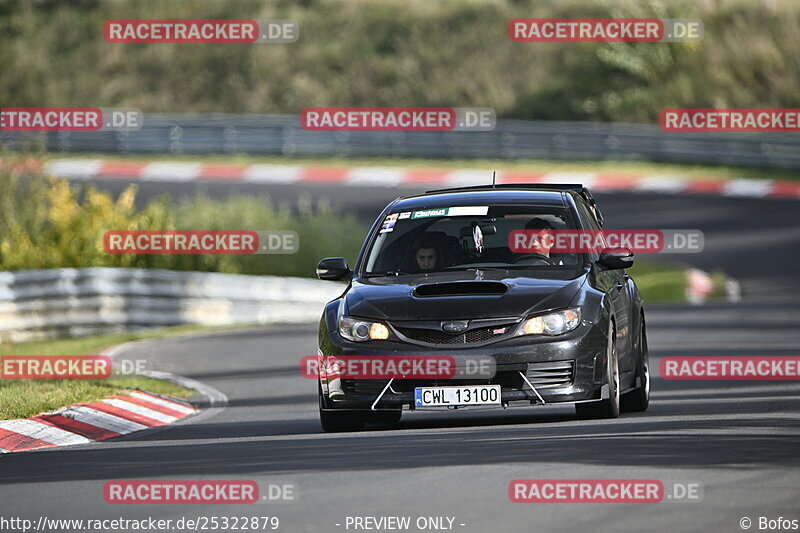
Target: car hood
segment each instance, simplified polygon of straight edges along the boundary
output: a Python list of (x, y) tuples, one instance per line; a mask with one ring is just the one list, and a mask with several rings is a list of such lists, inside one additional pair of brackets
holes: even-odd
[(354, 281), (344, 296), (345, 315), (393, 321), (414, 320), (456, 320), (511, 317), (519, 317), (541, 311), (568, 306), (586, 280), (586, 274), (582, 273), (570, 279), (539, 278), (523, 277), (516, 273), (505, 271), (484, 271), (478, 280), (474, 271), (464, 272), (376, 278)]

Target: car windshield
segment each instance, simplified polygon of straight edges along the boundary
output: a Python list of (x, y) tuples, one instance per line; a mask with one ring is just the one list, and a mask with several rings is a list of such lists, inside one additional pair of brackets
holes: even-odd
[(443, 207), (416, 211), (394, 212), (386, 216), (367, 253), (363, 275), (370, 277), (378, 276), (493, 269), (507, 270), (564, 271), (579, 270), (583, 263), (582, 253), (551, 253), (546, 249), (531, 246), (523, 251), (509, 246), (509, 235), (519, 230), (554, 230), (577, 229), (572, 214), (565, 208), (530, 206), (469, 206), (465, 207)]

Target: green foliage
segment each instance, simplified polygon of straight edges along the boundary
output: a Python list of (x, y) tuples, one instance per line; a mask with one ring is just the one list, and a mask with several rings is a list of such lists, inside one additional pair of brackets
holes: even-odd
[[(78, 189), (67, 182), (32, 172), (31, 168), (17, 161), (7, 160), (0, 174), (0, 270), (10, 270), (99, 266), (149, 268), (255, 274), (313, 276), (318, 260), (326, 256), (346, 256), (352, 262), (357, 255), (365, 231), (353, 215), (336, 212), (325, 204), (313, 206), (306, 200), (293, 210), (289, 206), (273, 207), (268, 198), (237, 196), (221, 201), (200, 197), (187, 200), (173, 207), (165, 197), (138, 209), (134, 202), (137, 188), (130, 186), (116, 199), (89, 186)], [(300, 236), (300, 249), (295, 255), (217, 255), (107, 254), (103, 247), (103, 235), (110, 230), (294, 230)]]
[(108, 266), (141, 267), (163, 267), (163, 258), (155, 255), (108, 255), (103, 248), (103, 234), (110, 230), (140, 230), (173, 229), (165, 202), (155, 202), (140, 211), (134, 207), (135, 187), (130, 187), (114, 200), (107, 194), (87, 186), (80, 194), (65, 181), (46, 177), (40, 174), (31, 174), (29, 168), (12, 163), (0, 172), (0, 189), (5, 192), (0, 198), (0, 270), (13, 270), (37, 268)]
[[(4, 105), (135, 106), (148, 113), (171, 112), (295, 113), (308, 106), (474, 106), (495, 108), (499, 116), (511, 118), (655, 122), (662, 107), (800, 107), (800, 55), (800, 5), (792, 0), (765, 2), (738, 0), (613, 0), (546, 2), (521, 1), (335, 0), (324, 1), (220, 0), (136, 0), (67, 2), (12, 0), (0, 4), (0, 98)], [(506, 36), (507, 21), (519, 17), (617, 17), (701, 18), (706, 36), (701, 43), (514, 43)], [(290, 44), (111, 44), (102, 39), (103, 21), (115, 18), (186, 18), (293, 19), (300, 23), (300, 41)]]

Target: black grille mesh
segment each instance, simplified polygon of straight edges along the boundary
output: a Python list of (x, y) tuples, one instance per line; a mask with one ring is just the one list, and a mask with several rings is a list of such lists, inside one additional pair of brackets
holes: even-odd
[(533, 385), (538, 388), (555, 387), (561, 387), (569, 385), (573, 382), (574, 376), (574, 361), (554, 361), (550, 362), (529, 363), (526, 375)]
[(408, 328), (397, 328), (398, 331), (411, 340), (432, 344), (456, 344), (477, 343), (484, 342), (496, 337), (503, 335), (509, 330), (509, 326), (498, 325), (494, 326), (474, 329), (460, 334), (450, 334), (445, 332), (432, 329)]

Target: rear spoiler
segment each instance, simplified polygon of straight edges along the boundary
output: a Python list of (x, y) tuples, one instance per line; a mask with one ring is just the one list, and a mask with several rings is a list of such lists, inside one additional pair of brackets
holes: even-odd
[(426, 191), (425, 194), (437, 194), (449, 192), (483, 191), (495, 189), (516, 190), (539, 190), (562, 191), (571, 191), (578, 194), (586, 201), (598, 222), (601, 227), (604, 225), (604, 218), (597, 207), (596, 203), (589, 190), (581, 184), (566, 184), (524, 183), (517, 184), (481, 185), (455, 188), (439, 189)]

